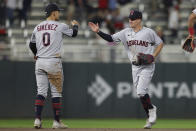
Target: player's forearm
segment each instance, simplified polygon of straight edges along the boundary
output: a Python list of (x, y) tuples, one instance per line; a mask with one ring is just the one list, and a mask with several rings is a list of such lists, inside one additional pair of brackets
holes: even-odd
[(107, 41), (109, 42), (113, 42), (113, 40), (111, 36), (111, 35), (105, 33), (101, 31), (100, 30), (97, 34), (102, 38)]
[(36, 56), (37, 51), (36, 44), (31, 42), (29, 43), (29, 47), (35, 56)]
[(196, 18), (196, 14), (192, 13), (189, 17), (188, 22), (188, 27), (189, 33), (190, 35), (194, 35), (194, 30), (193, 25), (194, 27), (194, 21)]
[(74, 25), (73, 28), (73, 33), (72, 37), (76, 37), (78, 32), (78, 25)]
[(158, 46), (155, 50), (153, 54), (154, 57), (156, 58), (159, 54), (163, 47), (163, 43), (162, 43), (159, 45)]

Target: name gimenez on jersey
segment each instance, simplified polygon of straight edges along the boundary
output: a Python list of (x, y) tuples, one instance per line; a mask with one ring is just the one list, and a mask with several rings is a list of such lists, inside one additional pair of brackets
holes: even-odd
[(128, 46), (137, 45), (148, 47), (149, 43), (150, 42), (139, 40), (129, 40), (131, 41), (127, 41), (127, 44)]
[(49, 24), (48, 23), (41, 25), (37, 26), (37, 31), (48, 30), (52, 30), (56, 31), (56, 28), (59, 26), (55, 24)]

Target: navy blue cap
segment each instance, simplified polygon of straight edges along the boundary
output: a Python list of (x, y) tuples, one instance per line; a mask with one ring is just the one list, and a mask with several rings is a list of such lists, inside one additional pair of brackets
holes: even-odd
[(129, 19), (134, 20), (138, 19), (142, 19), (142, 13), (140, 11), (136, 10), (131, 10), (129, 15)]
[(60, 11), (64, 9), (60, 9), (56, 4), (52, 3), (50, 3), (50, 5), (49, 3), (45, 9), (46, 14), (49, 14), (54, 11)]

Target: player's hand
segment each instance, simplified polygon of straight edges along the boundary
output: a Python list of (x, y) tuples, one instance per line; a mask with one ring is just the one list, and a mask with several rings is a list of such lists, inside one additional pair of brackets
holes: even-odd
[(34, 56), (34, 60), (37, 60), (38, 57), (36, 56)]
[(193, 39), (194, 37), (195, 36), (188, 34), (190, 35), (186, 38), (190, 38)]
[(88, 25), (91, 29), (92, 31), (98, 33), (99, 31), (99, 27), (98, 23), (96, 24), (92, 23), (94, 22), (89, 22)]
[(79, 24), (76, 20), (72, 20), (71, 23), (72, 26), (76, 25), (80, 25)]

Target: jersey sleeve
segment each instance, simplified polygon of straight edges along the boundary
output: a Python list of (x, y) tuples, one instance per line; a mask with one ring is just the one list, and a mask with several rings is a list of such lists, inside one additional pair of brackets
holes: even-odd
[(196, 14), (196, 7), (192, 12), (195, 14)]
[(35, 28), (31, 36), (30, 42), (32, 43), (36, 43), (36, 31)]
[(116, 33), (112, 35), (112, 38), (114, 42), (118, 44), (122, 42), (123, 43), (127, 42), (126, 41), (124, 32), (126, 31), (124, 30), (121, 31)]
[(150, 39), (151, 37), (151, 42), (155, 44), (156, 45), (158, 45), (164, 42), (161, 40), (161, 39), (154, 30), (151, 30), (151, 35)]
[(70, 29), (68, 25), (66, 24), (62, 24), (61, 27), (61, 31), (63, 34), (71, 37), (73, 34), (73, 29)]

